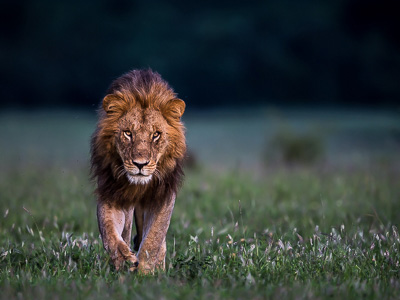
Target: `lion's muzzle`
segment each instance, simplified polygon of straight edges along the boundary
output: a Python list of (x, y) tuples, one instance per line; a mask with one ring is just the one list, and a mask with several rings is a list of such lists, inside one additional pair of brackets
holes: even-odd
[(154, 165), (149, 162), (151, 161), (140, 159), (136, 159), (138, 160), (132, 160), (131, 159), (130, 164), (125, 164), (125, 168), (127, 177), (131, 184), (146, 184), (151, 180), (153, 172), (154, 172), (155, 168), (151, 167)]

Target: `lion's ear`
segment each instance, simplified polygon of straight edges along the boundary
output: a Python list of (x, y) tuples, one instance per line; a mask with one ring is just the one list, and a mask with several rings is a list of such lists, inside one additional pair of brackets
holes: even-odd
[(118, 97), (112, 94), (108, 94), (110, 95), (105, 96), (103, 100), (102, 106), (106, 113), (111, 113), (116, 112)]
[(167, 102), (167, 103), (164, 110), (166, 114), (168, 114), (174, 118), (179, 119), (181, 118), (185, 110), (185, 108), (186, 106), (184, 101), (180, 99), (176, 98)]

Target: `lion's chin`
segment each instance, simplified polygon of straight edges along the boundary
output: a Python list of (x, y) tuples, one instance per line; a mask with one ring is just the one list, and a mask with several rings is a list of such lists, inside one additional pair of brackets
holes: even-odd
[(152, 175), (132, 175), (128, 173), (127, 175), (128, 181), (129, 179), (130, 184), (141, 184), (143, 185), (149, 183), (152, 177)]

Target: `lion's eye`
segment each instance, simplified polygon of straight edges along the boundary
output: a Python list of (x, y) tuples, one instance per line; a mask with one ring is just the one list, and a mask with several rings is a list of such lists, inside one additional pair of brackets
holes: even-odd
[(153, 133), (153, 140), (156, 140), (160, 137), (161, 133), (157, 131)]
[(129, 140), (131, 140), (132, 134), (130, 131), (123, 131), (124, 136)]

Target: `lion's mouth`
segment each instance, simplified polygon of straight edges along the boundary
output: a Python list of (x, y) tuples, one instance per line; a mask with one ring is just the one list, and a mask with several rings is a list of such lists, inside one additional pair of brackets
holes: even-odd
[(130, 173), (127, 173), (127, 177), (130, 183), (133, 184), (146, 184), (151, 180), (152, 176), (151, 174), (149, 175), (145, 175), (141, 173), (134, 174)]

